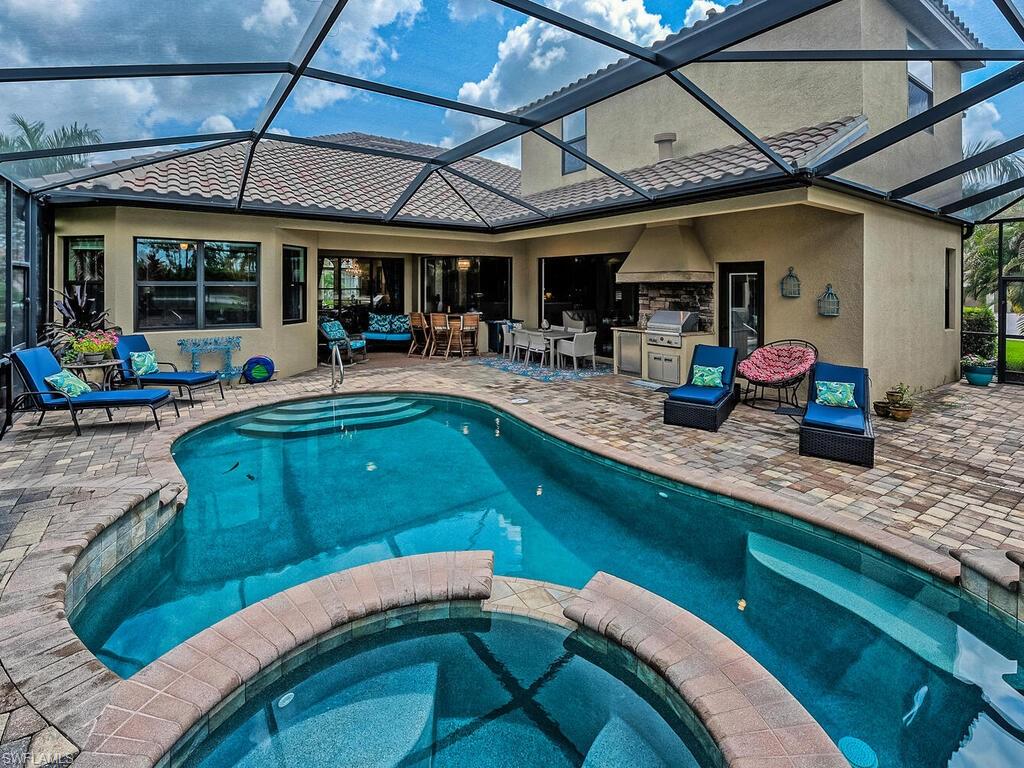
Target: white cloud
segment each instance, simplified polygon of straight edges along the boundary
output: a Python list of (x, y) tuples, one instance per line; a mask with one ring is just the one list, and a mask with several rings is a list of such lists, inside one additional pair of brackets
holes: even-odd
[(699, 21), (707, 18), (709, 11), (713, 11), (717, 13), (724, 11), (724, 6), (710, 0), (693, 0), (686, 13), (684, 19), (684, 26), (688, 27), (692, 26)]
[[(496, 62), (486, 77), (478, 81), (466, 81), (459, 90), (459, 100), (503, 111), (515, 109), (546, 95), (620, 58), (621, 54), (557, 28), (531, 19), (510, 29), (498, 46)], [(646, 10), (643, 0), (562, 0), (557, 10), (641, 45), (648, 45), (673, 31), (661, 23), (661, 17)], [(494, 126), (493, 121), (462, 113), (450, 112), (445, 115), (450, 131), (444, 143), (455, 144)]]
[(5, 0), (0, 6), (0, 12), (5, 11), (12, 15), (33, 16), (44, 19), (50, 24), (66, 24), (74, 21), (81, 16), (86, 0)]
[(995, 125), (1003, 118), (993, 101), (984, 101), (967, 109), (963, 127), (963, 140), (965, 148), (978, 145), (983, 142), (1000, 142), (1006, 139), (1005, 134)]
[(223, 114), (215, 114), (209, 116), (199, 125), (199, 133), (215, 133), (232, 132), (237, 130), (233, 121), (227, 116)]
[(242, 22), (243, 29), (247, 31), (255, 30), (270, 33), (282, 27), (290, 27), (298, 25), (298, 19), (291, 5), (290, 0), (263, 0), (260, 9), (255, 13), (244, 18)]
[(448, 15), (452, 20), (460, 22), (471, 22), (486, 16), (501, 17), (502, 6), (488, 0), (448, 0)]
[(380, 75), (383, 62), (397, 60), (398, 52), (380, 31), (391, 26), (409, 27), (423, 10), (422, 0), (375, 0), (371, 2), (350, 3), (340, 16), (339, 20), (314, 59), (314, 65), (323, 68), (339, 68), (346, 73), (370, 77)]
[(339, 84), (322, 81), (302, 80), (291, 98), (291, 103), (297, 111), (305, 114), (312, 113), (341, 101), (351, 99), (355, 93), (352, 89)]

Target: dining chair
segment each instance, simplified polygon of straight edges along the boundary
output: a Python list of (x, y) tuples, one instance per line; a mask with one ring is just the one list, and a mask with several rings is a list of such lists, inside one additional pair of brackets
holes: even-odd
[(501, 326), (502, 348), (502, 357), (512, 359), (513, 351), (514, 350), (513, 335), (516, 325), (508, 321), (504, 321)]
[(430, 313), (430, 336), (429, 355), (434, 356), (440, 354), (441, 347), (447, 353), (450, 336), (448, 317), (445, 313)]
[(518, 360), (521, 351), (526, 360), (529, 348), (529, 332), (521, 328), (517, 328), (512, 331), (513, 339), (513, 343), (512, 360)]
[(425, 315), (421, 312), (412, 312), (410, 315), (410, 329), (412, 336), (411, 344), (407, 356), (411, 356), (415, 353), (425, 356), (428, 352), (430, 347), (431, 339), (430, 329)]
[(464, 336), (463, 331), (464, 316), (460, 315), (450, 315), (448, 318), (448, 342), (445, 357), (447, 358), (456, 350), (461, 358), (465, 356)]
[(475, 355), (479, 355), (478, 345), (478, 341), (480, 322), (480, 315), (476, 313), (471, 313), (463, 316), (462, 321), (462, 342), (465, 349), (465, 354)]
[(543, 333), (539, 331), (527, 331), (528, 343), (526, 353), (526, 360), (528, 364), (531, 360), (534, 353), (538, 354), (540, 358), (540, 364), (543, 365), (549, 351), (548, 342)]
[(587, 332), (585, 333), (575, 333), (572, 339), (564, 339), (557, 342), (556, 350), (559, 357), (572, 357), (574, 370), (578, 370), (578, 362), (580, 358), (591, 357), (592, 368), (596, 369), (596, 332)]

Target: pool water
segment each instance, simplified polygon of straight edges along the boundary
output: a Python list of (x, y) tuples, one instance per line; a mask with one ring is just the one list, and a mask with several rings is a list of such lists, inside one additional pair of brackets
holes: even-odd
[(628, 469), (565, 445), (483, 405), (458, 400), (417, 396), (405, 398), (350, 398), (325, 405), (331, 416), (316, 415), (315, 406), (277, 408), (216, 422), (181, 439), (174, 454), (190, 486), (188, 505), (164, 533), (115, 578), (88, 596), (71, 623), (86, 645), (117, 673), (127, 676), (188, 637), (240, 608), (290, 586), (342, 568), (390, 557), (450, 549), (492, 549), (497, 572), (581, 587), (599, 569), (644, 586), (695, 613), (724, 632), (760, 661), (798, 698), (836, 741), (847, 735), (866, 741), (886, 768), (1024, 766), (1024, 642), (1020, 635), (907, 568), (892, 566), (823, 535), (741, 509), (714, 497)]
[(392, 765), (407, 768), (499, 768), (503, 766), (689, 768), (713, 765), (705, 756), (699, 762), (686, 743), (697, 743), (663, 702), (659, 704), (632, 676), (617, 677), (600, 665), (588, 648), (560, 628), (496, 617), (490, 620), (440, 620), (410, 625), (358, 639), (312, 661), (264, 689), (201, 742), (185, 764), (186, 768), (266, 768), (291, 765), (307, 768), (385, 768)]

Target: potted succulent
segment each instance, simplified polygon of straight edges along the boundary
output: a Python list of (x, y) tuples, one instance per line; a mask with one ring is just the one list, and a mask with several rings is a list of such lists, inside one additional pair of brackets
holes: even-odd
[(890, 402), (889, 408), (890, 414), (895, 421), (904, 422), (908, 421), (911, 417), (913, 409), (913, 397), (908, 386), (900, 382), (894, 390), (899, 393), (899, 398), (897, 402)]
[(961, 370), (963, 375), (967, 380), (969, 384), (977, 386), (988, 386), (991, 382), (996, 372), (995, 364), (993, 360), (988, 360), (976, 354), (969, 354), (961, 357)]
[(71, 343), (72, 349), (80, 355), (83, 362), (89, 364), (94, 364), (102, 361), (106, 356), (112, 352), (118, 341), (118, 336), (111, 331), (95, 330), (77, 336)]

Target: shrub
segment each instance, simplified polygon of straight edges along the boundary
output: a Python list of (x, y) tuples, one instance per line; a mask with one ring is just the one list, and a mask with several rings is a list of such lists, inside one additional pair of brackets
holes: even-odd
[(997, 323), (995, 315), (991, 309), (984, 307), (963, 307), (963, 318), (962, 355), (975, 355), (988, 359), (994, 358), (995, 354)]

